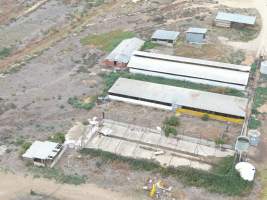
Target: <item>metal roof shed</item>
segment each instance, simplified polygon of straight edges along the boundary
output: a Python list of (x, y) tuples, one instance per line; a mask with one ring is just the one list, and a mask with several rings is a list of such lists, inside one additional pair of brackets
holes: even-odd
[(126, 39), (121, 42), (105, 59), (104, 62), (105, 65), (113, 67), (126, 67), (127, 63), (128, 63), (133, 52), (141, 49), (144, 43), (144, 41), (138, 38), (134, 37), (135, 38)]
[(192, 82), (216, 86), (223, 87), (227, 87), (234, 88), (240, 90), (245, 90), (248, 82), (249, 76), (249, 67), (240, 65), (234, 65), (209, 61), (179, 57), (161, 54), (152, 53), (136, 51), (131, 58), (128, 64), (129, 71), (132, 73), (137, 73), (146, 75), (155, 76)]
[(217, 17), (216, 15), (215, 22), (216, 26), (225, 27), (231, 27), (235, 24), (244, 25), (254, 25), (256, 21), (256, 16), (249, 16), (237, 14), (231, 13), (222, 12), (218, 12)]
[(160, 44), (172, 44), (172, 45), (177, 41), (178, 37), (180, 34), (179, 32), (163, 30), (156, 30), (153, 34), (151, 38), (152, 41), (155, 42), (159, 43)]
[(205, 28), (196, 28), (193, 27), (189, 28), (186, 32), (186, 38), (187, 42), (194, 43), (204, 43), (206, 38), (206, 34), (208, 30)]
[(173, 105), (177, 105), (184, 108), (196, 110), (200, 110), (204, 112), (211, 112), (215, 113), (219, 115), (228, 115), (234, 117), (241, 118), (245, 118), (248, 100), (245, 98), (231, 96), (207, 92), (183, 88), (147, 82), (136, 80), (121, 78), (119, 78), (111, 88), (108, 92), (111, 99), (131, 103), (148, 106), (164, 109), (171, 110), (173, 109)]

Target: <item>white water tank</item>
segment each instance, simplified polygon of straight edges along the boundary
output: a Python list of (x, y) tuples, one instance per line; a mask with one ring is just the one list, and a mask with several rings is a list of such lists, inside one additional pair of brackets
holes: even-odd
[(267, 74), (267, 60), (261, 62), (260, 72), (263, 74)]
[(256, 170), (256, 168), (251, 164), (247, 162), (240, 162), (236, 164), (235, 169), (239, 172), (241, 177), (242, 177), (242, 179), (249, 181), (253, 181), (254, 179), (255, 174)]
[(258, 145), (260, 141), (260, 137), (261, 133), (257, 130), (251, 129), (253, 130), (249, 130), (248, 132), (248, 136), (250, 141), (250, 145), (255, 146), (257, 146)]

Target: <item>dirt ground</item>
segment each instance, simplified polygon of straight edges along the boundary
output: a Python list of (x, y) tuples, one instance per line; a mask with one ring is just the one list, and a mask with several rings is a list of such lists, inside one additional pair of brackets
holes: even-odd
[[(137, 36), (148, 39), (154, 30), (160, 28), (173, 29), (182, 32), (192, 25), (210, 28), (212, 17), (221, 6), (214, 1), (165, 0), (159, 1), (141, 1), (134, 3), (129, 0), (111, 0), (97, 7), (92, 8), (83, 0), (48, 1), (29, 14), (23, 15), (25, 11), (35, 5), (38, 1), (8, 0), (0, 0), (0, 48), (9, 47), (12, 51), (9, 57), (0, 60), (0, 66), (7, 67), (13, 65), (8, 71), (0, 76), (0, 145), (7, 145), (7, 154), (0, 155), (0, 164), (3, 168), (22, 173), (27, 171), (25, 164), (19, 157), (20, 146), (18, 141), (23, 139), (27, 141), (44, 140), (56, 132), (65, 132), (77, 121), (84, 121), (94, 116), (100, 116), (104, 111), (106, 116), (116, 120), (154, 128), (160, 125), (166, 116), (170, 116), (170, 113), (147, 108), (119, 103), (111, 103), (99, 105), (90, 111), (76, 109), (67, 103), (68, 98), (76, 96), (85, 98), (101, 93), (103, 86), (103, 82), (99, 74), (105, 70), (99, 63), (107, 53), (96, 48), (81, 45), (80, 39), (90, 34), (97, 34), (119, 29), (137, 32)], [(9, 180), (9, 182), (0, 181), (0, 198), (16, 200), (17, 196), (12, 196), (14, 192), (22, 192), (18, 200), (29, 198), (28, 194), (31, 188), (47, 188), (48, 194), (56, 188), (60, 187), (53, 197), (61, 199), (84, 199), (86, 195), (91, 195), (93, 199), (123, 199), (138, 199), (133, 193), (145, 198), (143, 191), (136, 192), (136, 187), (142, 185), (145, 177), (150, 176), (141, 172), (121, 171), (108, 166), (103, 166), (104, 170), (95, 169), (96, 161), (89, 158), (85, 160), (80, 160), (75, 153), (71, 152), (65, 156), (75, 156), (66, 163), (63, 158), (59, 165), (68, 172), (81, 169), (77, 166), (87, 162), (85, 169), (77, 172), (92, 177), (87, 181), (97, 185), (70, 186), (66, 185), (60, 186), (50, 181), (41, 179), (34, 179), (20, 175), (0, 174), (0, 180)], [(226, 133), (227, 124), (214, 121), (205, 122), (200, 119), (182, 116), (179, 130), (182, 134), (214, 140), (223, 134), (229, 139), (229, 143), (233, 143), (235, 137), (239, 134), (241, 127), (236, 125), (230, 125), (229, 131)], [(208, 46), (204, 46), (209, 53), (198, 52), (198, 47), (182, 44), (174, 49), (169, 48), (157, 47), (157, 50), (176, 55), (180, 52), (189, 52), (184, 56), (203, 57), (213, 60), (221, 60), (222, 48), (227, 50), (226, 61), (233, 62), (229, 57), (235, 50), (223, 44), (218, 38), (211, 34)], [(169, 181), (181, 191), (183, 199), (235, 199), (208, 193), (204, 190), (196, 188), (185, 187), (175, 180)], [(16, 67), (13, 66), (26, 58), (31, 58)], [(246, 199), (255, 199), (255, 194), (253, 193)], [(94, 196), (93, 190), (99, 191), (99, 196)], [(214, 51), (214, 45), (223, 47)], [(29, 183), (24, 186), (20, 183), (25, 182)], [(128, 180), (131, 184), (124, 184)], [(250, 9), (243, 12), (252, 12)], [(110, 189), (118, 191), (113, 193)], [(111, 10), (107, 13), (107, 7)], [(32, 58), (33, 54), (38, 55)], [(163, 11), (159, 14), (159, 9)], [(7, 190), (2, 190), (3, 186)]]

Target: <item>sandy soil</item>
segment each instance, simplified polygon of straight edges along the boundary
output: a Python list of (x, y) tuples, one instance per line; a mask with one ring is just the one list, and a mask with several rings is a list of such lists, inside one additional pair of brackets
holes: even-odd
[(106, 189), (102, 189), (92, 184), (87, 184), (76, 186), (70, 185), (66, 185), (58, 184), (50, 180), (39, 178), (34, 178), (30, 176), (15, 175), (13, 174), (0, 172), (0, 199), (7, 200), (14, 200), (14, 199), (18, 200), (26, 195), (29, 195), (30, 191), (32, 190), (37, 193), (48, 195), (56, 198), (60, 200), (83, 200), (87, 199), (102, 200), (137, 200), (137, 198), (129, 196), (123, 195), (120, 193), (114, 192)]

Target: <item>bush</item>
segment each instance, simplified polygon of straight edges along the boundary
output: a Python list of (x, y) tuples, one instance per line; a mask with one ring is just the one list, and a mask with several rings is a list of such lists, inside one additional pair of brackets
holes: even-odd
[(217, 138), (216, 137), (215, 142), (216, 145), (220, 145), (225, 144), (225, 142), (223, 138)]
[(93, 99), (92, 102), (87, 103), (83, 102), (76, 97), (71, 97), (68, 99), (68, 103), (74, 107), (75, 108), (89, 110), (91, 110), (95, 105), (96, 98)]
[(0, 59), (2, 59), (10, 55), (11, 51), (11, 48), (2, 48), (0, 51)]
[(19, 153), (23, 154), (29, 149), (32, 144), (32, 142), (24, 142), (21, 146), (21, 152)]
[(238, 173), (234, 169), (235, 161), (233, 157), (227, 157), (223, 159), (210, 171), (204, 171), (196, 169), (189, 167), (177, 167), (179, 168), (170, 167), (164, 168), (158, 163), (151, 160), (141, 159), (136, 159), (122, 156), (118, 155), (108, 152), (100, 150), (92, 149), (84, 149), (79, 152), (83, 155), (89, 155), (93, 157), (99, 157), (105, 162), (112, 162), (117, 161), (129, 164), (130, 167), (135, 170), (142, 170), (151, 171), (155, 173), (159, 173), (163, 176), (171, 176), (175, 177), (184, 184), (189, 186), (202, 187), (206, 188), (208, 191), (226, 194), (231, 196), (242, 195), (246, 195), (251, 189), (253, 184), (242, 179)]
[(49, 141), (58, 143), (63, 144), (65, 141), (65, 134), (61, 132), (58, 132), (48, 138), (49, 140)]
[(180, 123), (179, 118), (175, 116), (173, 116), (166, 118), (164, 121), (164, 125), (175, 126), (175, 127), (180, 125)]
[(205, 114), (200, 118), (204, 121), (208, 121), (209, 119), (209, 115), (207, 114)]
[(158, 45), (150, 41), (146, 41), (142, 47), (141, 50), (143, 51), (148, 49), (152, 49), (156, 47)]
[(248, 128), (251, 129), (256, 129), (260, 127), (261, 125), (261, 121), (255, 118), (256, 117), (251, 117), (250, 122), (249, 120)]
[(175, 127), (167, 125), (165, 125), (163, 129), (166, 137), (169, 137), (171, 135), (176, 136), (177, 135), (177, 131)]

